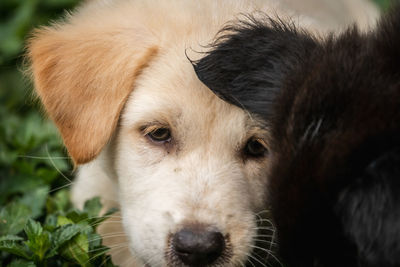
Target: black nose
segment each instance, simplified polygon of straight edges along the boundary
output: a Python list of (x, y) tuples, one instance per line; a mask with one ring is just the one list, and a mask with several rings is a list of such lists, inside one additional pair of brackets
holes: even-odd
[(225, 243), (224, 236), (220, 232), (213, 230), (209, 230), (204, 227), (198, 227), (194, 228), (185, 228), (178, 232), (173, 236), (173, 248), (175, 253), (184, 264), (191, 266), (204, 266), (213, 263), (222, 253), (225, 247)]

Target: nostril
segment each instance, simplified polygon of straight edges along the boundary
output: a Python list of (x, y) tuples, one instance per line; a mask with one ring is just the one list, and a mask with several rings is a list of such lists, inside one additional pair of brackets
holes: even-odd
[(173, 248), (175, 253), (184, 264), (191, 266), (202, 266), (210, 264), (220, 257), (225, 247), (225, 243), (224, 236), (220, 232), (216, 231), (211, 231), (204, 229), (194, 229), (186, 228), (176, 233), (173, 237)]

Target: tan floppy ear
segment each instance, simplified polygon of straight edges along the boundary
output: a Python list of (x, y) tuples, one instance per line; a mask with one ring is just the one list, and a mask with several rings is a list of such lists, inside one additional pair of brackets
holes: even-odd
[(107, 26), (81, 23), (73, 23), (43, 28), (36, 31), (28, 44), (28, 58), (30, 62), (36, 91), (50, 117), (54, 121), (60, 132), (69, 153), (75, 164), (85, 163), (96, 157), (111, 137), (117, 125), (120, 113), (128, 96), (135, 86), (135, 79), (157, 53), (157, 46), (151, 41), (151, 37), (142, 30), (112, 25)]

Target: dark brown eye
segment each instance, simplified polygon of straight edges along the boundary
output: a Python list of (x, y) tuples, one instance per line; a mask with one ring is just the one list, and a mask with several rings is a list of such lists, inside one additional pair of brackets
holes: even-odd
[(262, 157), (266, 155), (267, 155), (268, 151), (263, 140), (261, 139), (252, 138), (250, 139), (249, 139), (244, 149), (245, 154), (252, 157)]
[(152, 141), (159, 142), (166, 142), (170, 141), (171, 137), (171, 134), (169, 129), (167, 128), (157, 128), (155, 129), (147, 134), (147, 135)]

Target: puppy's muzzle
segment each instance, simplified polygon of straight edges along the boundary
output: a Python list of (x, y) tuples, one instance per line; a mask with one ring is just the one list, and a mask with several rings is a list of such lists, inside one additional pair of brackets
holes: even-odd
[(172, 235), (172, 248), (174, 253), (180, 261), (189, 266), (205, 266), (210, 265), (217, 261), (220, 258), (224, 251), (226, 246), (224, 237), (222, 233), (215, 229), (210, 229), (209, 227), (200, 226), (186, 227)]

